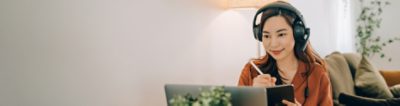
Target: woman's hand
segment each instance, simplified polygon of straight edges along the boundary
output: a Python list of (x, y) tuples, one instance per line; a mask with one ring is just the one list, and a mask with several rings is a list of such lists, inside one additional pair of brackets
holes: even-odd
[(263, 75), (259, 75), (253, 79), (253, 86), (258, 87), (268, 87), (275, 86), (276, 78), (271, 76), (272, 75), (266, 74), (261, 74)]
[(286, 105), (287, 106), (301, 106), (301, 105), (295, 98), (295, 103), (289, 102), (291, 101), (283, 100), (282, 99), (282, 103)]

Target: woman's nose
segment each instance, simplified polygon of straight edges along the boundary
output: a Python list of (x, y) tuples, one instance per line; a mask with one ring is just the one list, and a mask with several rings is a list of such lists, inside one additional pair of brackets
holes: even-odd
[(272, 37), (270, 40), (269, 44), (270, 46), (270, 48), (275, 48), (279, 46), (279, 44), (276, 38)]

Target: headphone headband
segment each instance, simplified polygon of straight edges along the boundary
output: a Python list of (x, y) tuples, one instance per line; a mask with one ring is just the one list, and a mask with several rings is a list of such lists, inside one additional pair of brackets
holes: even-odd
[[(296, 13), (294, 14), (298, 17), (296, 18), (300, 18), (300, 20), (304, 23), (303, 17), (301, 13), (294, 7), (290, 4), (286, 2), (280, 1), (276, 1), (278, 2), (274, 2), (266, 5), (262, 7), (256, 12), (256, 16), (259, 14), (262, 13), (267, 10), (270, 9), (274, 8), (283, 10), (287, 10), (293, 13)], [(254, 17), (256, 18), (258, 17), (256, 17)]]

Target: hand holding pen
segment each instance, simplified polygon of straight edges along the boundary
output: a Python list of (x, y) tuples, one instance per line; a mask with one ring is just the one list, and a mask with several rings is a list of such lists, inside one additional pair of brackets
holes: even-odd
[(255, 65), (253, 61), (255, 61), (251, 59), (250, 62), (250, 63), (255, 70), (258, 70), (256, 71), (260, 74), (258, 76), (253, 79), (253, 86), (258, 87), (268, 87), (275, 86), (276, 78), (271, 76), (270, 74), (265, 74)]

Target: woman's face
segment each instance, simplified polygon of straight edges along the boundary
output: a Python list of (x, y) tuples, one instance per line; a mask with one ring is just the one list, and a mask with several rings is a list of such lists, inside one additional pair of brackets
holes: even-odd
[(294, 56), (294, 51), (293, 53), (295, 42), (293, 35), (292, 27), (288, 24), (283, 16), (273, 16), (269, 18), (268, 18), (265, 23), (263, 29), (263, 36), (262, 40), (264, 48), (267, 52), (270, 55), (276, 60), (278, 61), (290, 56)]

